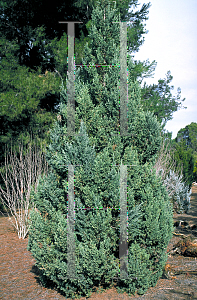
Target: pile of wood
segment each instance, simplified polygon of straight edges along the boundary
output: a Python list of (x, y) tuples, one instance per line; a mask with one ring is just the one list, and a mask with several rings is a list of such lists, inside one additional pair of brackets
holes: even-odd
[(187, 237), (182, 234), (176, 234), (175, 232), (175, 235), (179, 235), (182, 237), (179, 241), (179, 242), (175, 244), (173, 248), (173, 249), (168, 253), (172, 255), (175, 254), (191, 257), (197, 257), (197, 239), (194, 239), (190, 236)]

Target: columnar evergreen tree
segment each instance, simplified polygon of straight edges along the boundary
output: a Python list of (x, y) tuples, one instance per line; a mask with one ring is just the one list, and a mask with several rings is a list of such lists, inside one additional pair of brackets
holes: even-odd
[[(106, 1), (104, 1), (93, 10), (90, 32), (91, 42), (86, 48), (83, 64), (94, 66), (78, 68), (75, 75), (75, 101), (76, 111), (75, 115), (76, 131), (83, 135), (77, 137), (67, 135), (67, 90), (63, 88), (58, 120), (51, 132), (51, 142), (47, 152), (47, 157), (49, 165), (53, 170), (49, 176), (40, 181), (37, 193), (33, 195), (37, 210), (31, 212), (28, 249), (33, 253), (40, 271), (43, 284), (55, 284), (66, 296), (89, 295), (93, 287), (102, 284), (113, 284), (114, 277), (118, 277), (119, 267), (119, 232), (120, 220), (119, 216), (120, 200), (120, 165), (127, 165), (127, 186), (128, 236), (128, 278), (118, 278), (118, 289), (122, 292), (143, 294), (150, 286), (154, 286), (161, 275), (167, 259), (166, 249), (173, 230), (172, 208), (167, 192), (152, 167), (161, 143), (161, 127), (152, 113), (143, 111), (140, 101), (140, 88), (138, 83), (131, 80), (133, 65), (131, 59), (128, 59), (128, 136), (120, 136), (119, 131), (119, 67), (119, 39), (120, 25), (112, 22), (120, 21), (117, 15), (115, 6), (112, 10)], [(77, 275), (75, 279), (67, 278), (68, 249), (67, 238), (67, 194), (68, 166), (72, 164), (75, 169), (75, 232), (74, 239), (76, 248), (75, 269)], [(112, 67), (95, 67), (96, 64), (115, 65)], [(106, 206), (111, 209), (105, 211)]]
[[(28, 248), (37, 260), (37, 265), (41, 272), (41, 280), (44, 285), (50, 284), (54, 284), (68, 297), (73, 297), (79, 295), (89, 295), (92, 288), (100, 283), (106, 284), (110, 284), (111, 278), (117, 275), (118, 267), (113, 249), (115, 249), (117, 242), (117, 235), (112, 227), (112, 216), (110, 210), (103, 210), (104, 198), (113, 199), (114, 203), (118, 206), (119, 196), (118, 190), (119, 182), (116, 172), (111, 167), (107, 153), (103, 153), (95, 162), (95, 150), (89, 144), (84, 125), (82, 121), (79, 133), (85, 135), (77, 137), (75, 143), (71, 144), (67, 143), (61, 145), (58, 154), (55, 158), (51, 157), (50, 163), (53, 168), (53, 172), (47, 177), (40, 181), (37, 193), (33, 195), (37, 210), (31, 212), (31, 219), (32, 225), (30, 231)], [(67, 189), (68, 165), (75, 165), (75, 191), (76, 221), (75, 225), (76, 265), (76, 280), (67, 279), (67, 255), (68, 250), (67, 239)], [(101, 183), (105, 181), (105, 191), (103, 192), (100, 188)], [(86, 208), (99, 208), (89, 210)], [(49, 147), (53, 148), (54, 144)]]

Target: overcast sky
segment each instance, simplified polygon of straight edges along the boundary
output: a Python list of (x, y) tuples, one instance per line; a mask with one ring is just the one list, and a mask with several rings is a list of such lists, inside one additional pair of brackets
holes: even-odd
[(197, 122), (197, 0), (149, 0), (151, 1), (142, 0), (141, 4), (151, 2), (152, 5), (149, 10), (149, 20), (146, 21), (146, 28), (149, 32), (145, 36), (145, 42), (140, 48), (139, 52), (134, 56), (136, 60), (144, 60), (149, 59), (151, 62), (156, 59), (157, 65), (153, 79), (144, 79), (149, 84), (156, 84), (159, 79), (163, 79), (169, 69), (173, 78), (171, 83), (174, 87), (173, 95), (175, 95), (179, 86), (181, 89), (181, 99), (186, 98), (182, 105), (187, 107), (187, 109), (180, 109), (173, 114), (173, 120), (168, 121), (165, 128), (172, 133), (172, 138), (175, 138), (179, 130), (192, 122)]

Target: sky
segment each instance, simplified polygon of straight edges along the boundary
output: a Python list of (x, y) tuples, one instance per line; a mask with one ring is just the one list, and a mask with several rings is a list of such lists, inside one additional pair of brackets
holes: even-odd
[(173, 119), (167, 122), (165, 129), (172, 133), (172, 140), (176, 137), (179, 130), (192, 123), (193, 122), (197, 122), (197, 0), (149, 0), (151, 1), (143, 0), (139, 4), (151, 2), (151, 6), (149, 10), (149, 20), (146, 21), (146, 28), (149, 32), (145, 36), (145, 42), (140, 48), (139, 52), (135, 54), (134, 59), (142, 61), (147, 59), (151, 62), (156, 59), (157, 65), (154, 75), (154, 78), (146, 78), (142, 83), (142, 85), (145, 80), (147, 84), (157, 84), (158, 80), (166, 78), (167, 71), (170, 70), (174, 80), (169, 84), (174, 86), (173, 95), (176, 95), (178, 86), (181, 88), (181, 99), (186, 98), (182, 105), (187, 107), (187, 109), (179, 109), (177, 112), (173, 113)]

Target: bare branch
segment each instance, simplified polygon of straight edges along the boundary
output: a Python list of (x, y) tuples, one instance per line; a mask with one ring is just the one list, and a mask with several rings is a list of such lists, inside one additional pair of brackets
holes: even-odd
[(37, 190), (39, 176), (48, 173), (48, 165), (45, 159), (44, 153), (39, 150), (37, 146), (29, 144), (29, 146), (24, 157), (23, 152), (23, 146), (22, 142), (19, 146), (19, 158), (17, 157), (16, 152), (13, 153), (11, 148), (10, 154), (6, 153), (5, 158), (5, 164), (4, 168), (1, 168), (0, 173), (5, 185), (5, 189), (0, 186), (0, 198), (7, 211), (8, 215), (11, 213), (15, 220), (15, 224), (11, 221), (14, 226), (18, 232), (18, 237), (24, 239), (29, 231), (29, 226), (28, 222), (30, 209), (34, 208), (34, 204), (31, 198), (31, 189)]
[(158, 155), (157, 161), (153, 167), (156, 171), (157, 176), (161, 176), (161, 178), (165, 185), (170, 199), (175, 193), (176, 189), (176, 185), (174, 185), (170, 184), (170, 182), (165, 180), (170, 173), (171, 172), (176, 175), (180, 182), (182, 181), (182, 176), (183, 178), (182, 171), (182, 167), (179, 173), (177, 170), (177, 166), (178, 167), (174, 158), (174, 152), (172, 148), (169, 144), (171, 143), (169, 142), (165, 142), (164, 138), (162, 144), (162, 145)]
[[(174, 158), (174, 152), (172, 148), (171, 146), (170, 148), (170, 142), (167, 142), (163, 139), (161, 148), (158, 155), (156, 162), (153, 168), (156, 170), (156, 173), (159, 177), (159, 174), (162, 178), (163, 181), (169, 173), (171, 171), (169, 170), (176, 172), (177, 174), (177, 166), (176, 162)], [(182, 170), (181, 168), (180, 175), (181, 176), (182, 174)]]

